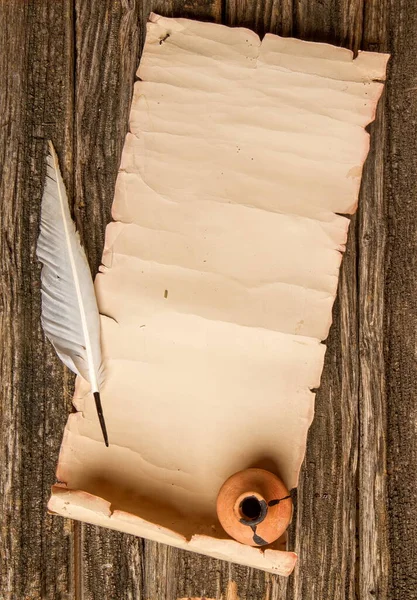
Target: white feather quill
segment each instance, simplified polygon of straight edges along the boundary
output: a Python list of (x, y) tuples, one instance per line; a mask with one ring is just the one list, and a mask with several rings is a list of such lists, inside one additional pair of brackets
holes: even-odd
[(65, 186), (59, 168), (58, 158), (51, 142), (49, 142), (49, 152), (47, 162), (47, 175), (42, 203), (40, 233), (37, 246), (37, 255), (43, 266), (41, 276), (42, 306), (42, 325), (46, 335), (53, 345), (58, 355), (67, 367), (90, 383), (105, 443), (108, 447), (108, 438), (101, 403), (99, 390), (102, 383), (102, 361), (101, 354), (100, 321), (92, 277), (85, 253), (81, 245), (79, 235), (70, 214)]

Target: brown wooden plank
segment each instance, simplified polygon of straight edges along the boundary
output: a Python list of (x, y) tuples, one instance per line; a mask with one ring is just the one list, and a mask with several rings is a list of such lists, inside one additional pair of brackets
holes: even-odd
[(1, 515), (0, 556), (0, 599), (5, 600), (65, 599), (72, 598), (72, 525), (46, 515), (46, 504), (55, 475), (56, 460), (62, 429), (71, 406), (71, 394), (63, 367), (44, 338), (40, 326), (40, 312), (39, 267), (35, 255), (41, 197), (45, 172), (46, 139), (52, 136), (64, 159), (63, 172), (71, 195), (72, 191), (72, 101), (73, 97), (72, 64), (73, 47), (71, 2), (64, 1), (58, 4), (51, 0), (40, 3), (27, 3), (14, 0), (0, 4), (0, 120), (1, 208), (0, 212), (1, 252), (1, 342), (0, 349), (1, 380), (0, 423), (0, 511)]
[(349, 48), (356, 52), (361, 45), (364, 11), (367, 0), (322, 0), (314, 2), (310, 0), (294, 0), (293, 32), (295, 36), (303, 39), (320, 42), (325, 42)]
[[(358, 214), (359, 334), (360, 367), (359, 420), (358, 517), (358, 556), (357, 589), (360, 598), (388, 598), (389, 557), (386, 470), (387, 434), (385, 377), (388, 366), (384, 360), (384, 282), (387, 275), (385, 267), (387, 248), (386, 244), (387, 232), (385, 181), (386, 177), (384, 162), (388, 128), (387, 100), (389, 91), (386, 89), (379, 105), (377, 119), (370, 127), (371, 137), (371, 147), (363, 177), (361, 197)], [(372, 0), (365, 4), (361, 49), (386, 52), (390, 49), (387, 42), (388, 8), (386, 1)]]
[(385, 293), (384, 341), (385, 349), (387, 407), (387, 443), (389, 534), (391, 558), (389, 600), (409, 600), (417, 598), (417, 556), (416, 552), (417, 526), (417, 399), (416, 391), (417, 379), (416, 345), (417, 337), (417, 167), (416, 155), (417, 149), (417, 14), (415, 5), (405, 0), (389, 0), (390, 16), (387, 37), (393, 53), (387, 90), (387, 117), (388, 123), (385, 159), (386, 229), (387, 233)]
[(384, 103), (381, 104), (376, 122), (372, 127), (372, 145), (363, 179), (362, 196), (358, 217), (359, 221), (358, 243), (360, 250), (358, 254), (359, 284), (359, 343), (360, 365), (359, 418), (360, 435), (359, 443), (358, 499), (359, 509), (357, 526), (359, 538), (357, 584), (360, 591), (360, 598), (367, 598), (375, 594), (378, 598), (388, 598), (389, 555), (387, 529), (386, 446), (387, 442), (386, 423), (385, 363), (383, 350), (384, 340), (384, 289), (387, 223), (384, 214), (386, 207), (383, 187), (384, 179), (384, 159), (386, 124)]
[(254, 30), (262, 37), (266, 33), (272, 33), (287, 36), (293, 35), (293, 0), (265, 0), (261, 1), (245, 0), (225, 0), (223, 16), (225, 24), (232, 26), (247, 27)]
[(297, 519), (292, 531), (295, 536), (295, 548), (299, 553), (299, 560), (287, 598), (300, 600), (308, 597), (312, 599), (331, 598), (335, 600), (349, 600), (355, 598), (356, 520), (356, 478), (358, 423), (358, 382), (357, 311), (356, 244), (355, 217), (350, 226), (349, 238), (341, 272), (337, 299), (333, 314), (334, 318), (327, 344), (326, 358), (320, 388), (316, 397), (315, 417), (310, 431), (307, 452), (298, 489)]

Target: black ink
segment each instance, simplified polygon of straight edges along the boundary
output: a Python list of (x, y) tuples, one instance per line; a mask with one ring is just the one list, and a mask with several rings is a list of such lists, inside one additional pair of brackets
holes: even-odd
[(278, 499), (271, 500), (268, 504), (269, 508), (270, 507), (274, 506), (280, 503), (282, 501), (291, 498), (291, 497), (289, 494), (288, 496)]
[[(239, 507), (242, 517), (240, 520), (241, 523), (248, 526), (253, 526), (261, 523), (266, 517), (268, 509), (267, 505), (265, 500), (259, 500), (254, 496), (248, 496), (242, 500)], [(254, 516), (251, 516), (245, 512), (245, 508), (250, 510)], [(255, 505), (256, 502), (257, 508)]]
[(268, 545), (268, 542), (264, 540), (264, 539), (257, 535), (256, 531), (257, 527), (256, 525), (252, 525), (251, 528), (253, 532), (253, 540), (257, 545), (262, 546)]
[(170, 33), (167, 33), (164, 37), (160, 38), (159, 44), (162, 45), (162, 44), (166, 39), (170, 37)]

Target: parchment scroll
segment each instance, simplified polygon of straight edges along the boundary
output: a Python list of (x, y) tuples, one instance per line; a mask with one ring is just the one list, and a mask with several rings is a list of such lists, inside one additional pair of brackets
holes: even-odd
[(113, 204), (113, 222), (107, 226), (102, 268), (95, 281), (102, 323), (106, 376), (102, 397), (111, 446), (104, 446), (87, 383), (77, 380), (75, 403), (78, 412), (68, 418), (56, 476), (61, 483), (53, 488), (50, 511), (279, 574), (289, 574), (297, 557), (277, 543), (265, 550), (244, 546), (228, 538), (217, 521), (214, 503), (220, 486), (233, 472), (256, 465), (278, 472), (289, 488), (296, 487), (314, 407), (314, 389), (319, 386), (327, 337), (349, 222), (346, 216), (356, 210), (363, 165), (368, 152), (370, 135), (364, 129), (373, 120), (385, 77), (387, 55), (362, 52), (354, 60), (350, 50), (268, 35), (261, 41), (252, 31), (181, 19), (163, 18), (152, 14), (131, 107), (130, 130), (125, 143)]

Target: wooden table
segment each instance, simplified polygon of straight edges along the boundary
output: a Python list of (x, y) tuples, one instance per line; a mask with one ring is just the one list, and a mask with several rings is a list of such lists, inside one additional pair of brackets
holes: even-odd
[[(417, 190), (417, 9), (413, 0), (3, 0), (0, 5), (0, 23), (1, 305), (0, 501), (1, 505), (0, 600), (173, 600), (191, 597), (230, 600), (407, 600), (417, 598)], [(352, 220), (320, 390), (298, 493), (296, 517), (290, 531), (291, 545), (299, 554), (298, 568), (288, 580), (102, 529), (46, 515), (46, 507), (66, 418), (71, 406), (73, 380), (44, 339), (40, 326), (39, 266), (34, 255), (45, 169), (46, 139), (53, 138), (63, 164), (64, 177), (94, 274), (99, 264), (128, 117), (133, 81), (144, 37), (146, 19), (151, 9), (162, 14), (206, 19), (304, 39), (330, 42), (350, 48), (392, 52), (388, 83), (372, 130), (372, 147), (364, 175), (359, 212)]]

